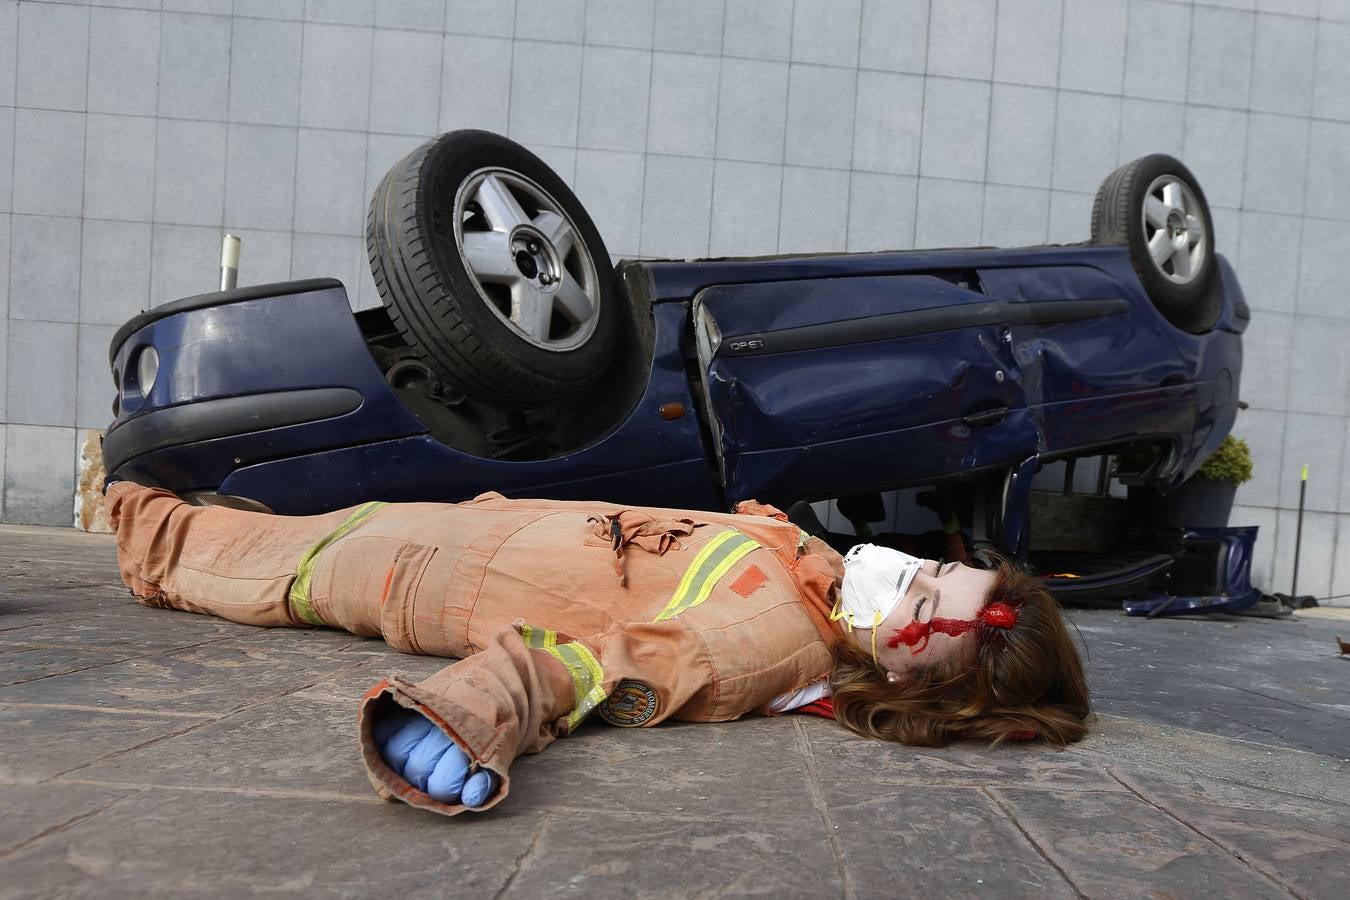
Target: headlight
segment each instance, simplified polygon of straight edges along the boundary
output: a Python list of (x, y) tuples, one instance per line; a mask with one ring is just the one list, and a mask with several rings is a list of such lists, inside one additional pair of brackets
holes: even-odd
[(136, 366), (136, 374), (137, 386), (141, 395), (148, 396), (157, 376), (159, 365), (158, 353), (152, 346), (146, 346), (138, 355)]

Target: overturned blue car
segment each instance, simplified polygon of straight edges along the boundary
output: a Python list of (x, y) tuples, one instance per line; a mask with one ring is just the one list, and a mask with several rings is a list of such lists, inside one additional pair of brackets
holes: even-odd
[(178, 300), (134, 317), (116, 333), (110, 352), (117, 407), (102, 449), (109, 477), (160, 485), (202, 500), (241, 497), (281, 513), (314, 513), (366, 501), (461, 500), (490, 489), (508, 494), (722, 509), (749, 497), (780, 505), (918, 486), (960, 488), (962, 523), (979, 541), (1025, 551), (1031, 476), (1053, 461), (1109, 456), (1113, 476), (1126, 485), (1165, 491), (1186, 479), (1230, 431), (1238, 408), (1242, 334), (1251, 316), (1232, 268), (1214, 250), (1212, 217), (1199, 184), (1181, 162), (1164, 155), (1145, 156), (1109, 174), (1096, 197), (1089, 241), (1073, 245), (612, 263), (580, 201), (543, 162), (505, 137), (461, 130), (428, 142), (391, 168), (371, 199), (367, 245), (383, 307), (352, 313), (339, 281), (313, 280), (247, 287)]

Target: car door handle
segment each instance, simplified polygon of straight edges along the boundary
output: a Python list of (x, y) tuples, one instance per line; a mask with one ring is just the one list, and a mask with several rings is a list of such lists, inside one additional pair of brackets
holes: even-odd
[(1008, 407), (998, 407), (967, 415), (962, 419), (965, 424), (973, 428), (982, 428), (998, 424), (1006, 418), (1008, 411)]

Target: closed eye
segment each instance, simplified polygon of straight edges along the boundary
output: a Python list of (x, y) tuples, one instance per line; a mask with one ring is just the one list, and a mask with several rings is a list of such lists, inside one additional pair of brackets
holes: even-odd
[(928, 599), (929, 598), (925, 595), (919, 598), (916, 604), (913, 615), (913, 621), (920, 621), (920, 615)]

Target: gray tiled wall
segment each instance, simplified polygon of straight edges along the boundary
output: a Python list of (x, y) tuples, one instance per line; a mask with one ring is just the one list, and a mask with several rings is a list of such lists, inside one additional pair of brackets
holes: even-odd
[(222, 231), (244, 236), (242, 283), (327, 274), (342, 278), (356, 308), (377, 303), (364, 257), (364, 201), (389, 164), (438, 131), (467, 126), (503, 131), (535, 149), (577, 188), (615, 255), (695, 255), (1080, 240), (1086, 236), (1093, 190), (1114, 165), (1152, 150), (1180, 154), (1199, 175), (1215, 208), (1218, 246), (1236, 262), (1254, 309), (1238, 432), (1254, 446), (1258, 478), (1241, 490), (1236, 518), (1263, 526), (1258, 578), (1268, 588), (1288, 588), (1300, 464), (1312, 469), (1299, 587), (1322, 594), (1350, 592), (1350, 437), (1350, 310), (1341, 297), (1350, 278), (1350, 0), (595, 0), (103, 0), (89, 3), (0, 0), (0, 450), (3, 522), (69, 523), (78, 429), (105, 425), (110, 400), (104, 350), (111, 331), (135, 311), (213, 287)]

